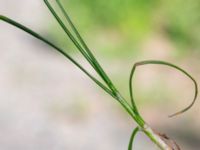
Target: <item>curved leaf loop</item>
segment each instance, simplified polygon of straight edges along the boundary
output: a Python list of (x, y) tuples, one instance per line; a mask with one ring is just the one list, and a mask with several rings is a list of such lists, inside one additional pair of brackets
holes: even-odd
[(191, 79), (194, 84), (195, 92), (194, 91), (194, 96), (193, 100), (190, 105), (189, 105), (185, 108), (180, 111), (177, 112), (169, 116), (170, 117), (172, 117), (183, 113), (190, 109), (194, 104), (197, 98), (198, 92), (198, 87), (197, 83), (193, 77), (191, 75), (181, 68), (175, 65), (168, 62), (157, 60), (143, 60), (145, 61), (140, 61), (135, 63), (131, 71), (129, 82), (129, 86), (131, 102), (133, 109), (136, 114), (140, 114), (139, 113), (136, 106), (133, 96), (132, 87), (132, 82), (134, 73), (137, 66), (140, 66), (149, 64), (153, 64), (164, 65), (174, 68), (179, 71), (186, 75), (187, 77)]

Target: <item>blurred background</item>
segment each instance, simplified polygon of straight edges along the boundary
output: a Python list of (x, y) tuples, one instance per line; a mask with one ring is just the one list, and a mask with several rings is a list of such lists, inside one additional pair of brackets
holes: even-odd
[[(97, 86), (85, 75), (63, 56), (48, 46), (33, 38), (29, 35), (1, 21), (0, 26), (0, 102), (0, 150), (122, 150), (127, 149), (130, 134), (136, 124), (116, 101)], [(63, 0), (66, 9), (85, 40), (122, 94), (129, 100), (128, 81), (131, 68), (136, 61), (147, 59), (157, 59), (172, 62), (185, 69), (200, 82), (200, 0), (178, 0), (168, 1), (154, 0), (148, 1), (140, 0)], [(194, 93), (191, 81), (182, 74), (168, 67), (149, 65), (137, 69), (133, 84), (136, 102), (141, 113), (149, 124), (155, 129), (166, 134), (177, 142), (183, 150), (199, 150), (200, 144), (200, 119), (199, 98), (191, 110), (182, 115), (171, 119), (167, 116), (185, 107), (190, 103)], [(41, 0), (0, 0), (0, 13), (10, 17), (33, 29), (63, 48), (97, 77), (94, 72), (65, 35)], [(144, 134), (138, 134), (133, 149), (138, 150), (158, 150)]]

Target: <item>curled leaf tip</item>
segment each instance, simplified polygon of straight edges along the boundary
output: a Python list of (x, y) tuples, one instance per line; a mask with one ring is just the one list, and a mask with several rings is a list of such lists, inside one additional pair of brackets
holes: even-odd
[(195, 92), (193, 100), (191, 104), (182, 110), (169, 116), (171, 118), (175, 116), (179, 115), (189, 110), (194, 104), (197, 98), (198, 92), (198, 86), (196, 81), (193, 77), (188, 74), (189, 75), (185, 74), (193, 81), (195, 88)]
[(195, 87), (195, 93), (194, 98), (191, 104), (184, 109), (171, 115), (169, 115), (169, 118), (171, 118), (175, 116), (179, 115), (189, 110), (194, 104), (197, 98), (198, 92), (198, 86), (196, 81), (192, 78), (191, 78), (194, 83)]

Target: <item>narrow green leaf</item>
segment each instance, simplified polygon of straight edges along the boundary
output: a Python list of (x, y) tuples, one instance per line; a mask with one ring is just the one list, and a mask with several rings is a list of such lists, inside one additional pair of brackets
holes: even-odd
[(81, 46), (76, 40), (74, 37), (62, 21), (55, 11), (51, 5), (48, 1), (49, 0), (44, 0), (44, 4), (45, 3), (47, 7), (55, 18), (61, 27), (68, 36), (70, 39), (74, 44), (77, 48), (82, 54), (91, 65), (94, 66), (92, 60), (90, 58)]
[(113, 84), (105, 72), (102, 68), (101, 66), (96, 59), (91, 51), (88, 47), (87, 45), (74, 25), (72, 21), (67, 13), (64, 8), (61, 2), (59, 1), (61, 0), (56, 0), (57, 3), (59, 7), (64, 15), (66, 19), (76, 36), (83, 47), (89, 56), (91, 60), (92, 60), (98, 72), (103, 78), (103, 79), (107, 84), (110, 88), (111, 90), (116, 91), (116, 90), (113, 85)]
[(132, 150), (133, 142), (135, 137), (139, 130), (139, 127), (136, 127), (133, 131), (130, 138), (128, 148), (128, 150)]
[(194, 97), (190, 105), (189, 105), (185, 108), (184, 109), (173, 114), (168, 117), (172, 117), (183, 113), (190, 109), (194, 104), (196, 100), (198, 93), (198, 87), (197, 83), (193, 77), (191, 75), (181, 68), (173, 64), (166, 62), (158, 60), (144, 60), (146, 61), (142, 61), (135, 63), (131, 71), (131, 73), (129, 83), (130, 94), (131, 100), (132, 105), (135, 111), (138, 113), (135, 103), (133, 96), (132, 89), (132, 81), (133, 75), (137, 66), (145, 65), (149, 64), (153, 64), (164, 65), (174, 68), (179, 71), (186, 75), (187, 77), (191, 79), (194, 84), (195, 89), (194, 93)]
[(129, 90), (131, 102), (133, 109), (134, 112), (138, 115), (139, 115), (139, 112), (135, 103), (135, 101), (133, 95), (133, 90), (132, 85), (133, 75), (137, 66), (136, 64), (138, 63), (134, 64), (130, 74), (129, 83)]
[(106, 87), (99, 81), (94, 77), (87, 71), (77, 62), (63, 50), (52, 43), (34, 31), (15, 21), (5, 16), (0, 15), (0, 20), (1, 20), (10, 24), (28, 33), (34, 37), (42, 41), (48, 45), (52, 47), (57, 51), (64, 55), (67, 58), (81, 70), (91, 79), (104, 90), (110, 95), (115, 98), (115, 94), (114, 96), (111, 90)]
[(113, 92), (115, 95), (115, 91), (116, 91), (112, 83), (101, 67), (97, 62), (95, 58), (95, 61), (93, 57), (92, 59), (82, 47), (76, 39), (71, 33), (65, 25), (57, 14), (54, 9), (48, 1), (49, 0), (44, 0), (45, 3), (48, 8), (59, 24), (68, 36), (73, 43), (74, 43), (77, 48), (82, 54), (91, 65), (94, 69), (100, 76), (105, 82), (107, 85)]

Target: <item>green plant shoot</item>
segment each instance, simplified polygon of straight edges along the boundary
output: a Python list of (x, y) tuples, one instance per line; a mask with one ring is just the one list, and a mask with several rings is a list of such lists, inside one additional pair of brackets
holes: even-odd
[[(190, 109), (194, 104), (196, 100), (198, 92), (198, 88), (197, 83), (191, 75), (181, 68), (173, 64), (164, 61), (156, 60), (148, 60), (137, 62), (134, 64), (130, 74), (129, 85), (130, 98), (130, 102), (123, 97), (120, 92), (113, 83), (110, 78), (101, 66), (95, 57), (95, 56), (89, 48), (86, 43), (83, 39), (70, 18), (63, 5), (60, 0), (56, 0), (56, 3), (66, 19), (64, 20), (61, 19), (56, 11), (48, 0), (43, 0), (49, 10), (68, 37), (76, 47), (77, 49), (92, 67), (102, 80), (101, 81), (96, 78), (92, 75), (80, 64), (73, 58), (62, 49), (39, 34), (27, 27), (5, 16), (0, 15), (0, 20), (1, 20), (20, 29), (24, 31), (53, 48), (55, 50), (63, 55), (82, 71), (93, 81), (100, 87), (108, 94), (120, 103), (121, 105), (133, 119), (138, 125), (133, 131), (131, 135), (128, 147), (128, 150), (132, 150), (133, 141), (136, 135), (140, 131), (147, 135), (151, 140), (153, 142), (162, 150), (173, 150), (180, 149), (178, 145), (174, 146), (167, 143), (169, 139), (153, 130), (151, 128), (144, 120), (142, 116), (141, 116), (134, 99), (133, 94), (132, 82), (134, 73), (138, 66), (151, 64), (164, 65), (175, 69), (181, 72), (189, 78), (191, 79), (194, 84), (195, 91), (194, 92), (194, 97), (192, 103), (188, 106), (182, 110), (175, 113), (168, 117), (172, 117), (183, 113)], [(68, 26), (65, 24), (68, 23)]]

